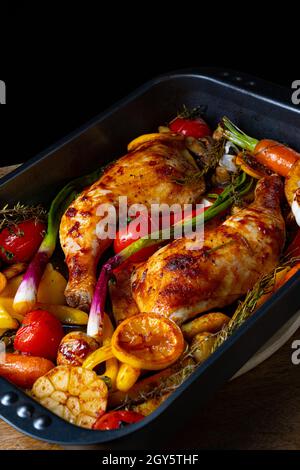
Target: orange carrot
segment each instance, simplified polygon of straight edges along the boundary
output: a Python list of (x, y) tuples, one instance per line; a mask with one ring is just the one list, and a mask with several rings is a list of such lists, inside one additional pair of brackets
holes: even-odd
[(278, 142), (268, 139), (264, 139), (259, 141), (254, 150), (254, 154), (258, 161), (262, 164), (266, 166), (281, 176), (286, 177), (294, 163), (300, 158), (300, 154), (292, 149)]
[(41, 357), (25, 356), (19, 354), (7, 353), (5, 356), (4, 362), (0, 362), (0, 376), (10, 381), (21, 388), (30, 389), (38, 378), (46, 374), (51, 369), (55, 367), (53, 363), (50, 361)]
[(222, 121), (223, 135), (230, 141), (242, 148), (251, 152), (259, 162), (281, 176), (286, 177), (294, 164), (300, 157), (300, 153), (299, 153), (283, 144), (273, 140), (265, 139), (260, 141), (247, 135), (231, 122), (228, 118), (224, 117)]

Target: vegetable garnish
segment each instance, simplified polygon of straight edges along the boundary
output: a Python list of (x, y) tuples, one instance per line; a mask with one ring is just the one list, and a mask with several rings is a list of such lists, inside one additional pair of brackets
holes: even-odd
[(27, 389), (31, 388), (34, 383), (37, 379), (45, 374), (55, 366), (50, 360), (39, 357), (22, 355), (13, 353), (6, 353), (4, 362), (0, 362), (0, 376), (5, 378), (16, 385), (22, 388)]
[(7, 204), (0, 210), (0, 231), (7, 227), (15, 225), (23, 221), (33, 219), (40, 222), (45, 222), (47, 219), (47, 212), (41, 205), (33, 206), (27, 206), (23, 204), (17, 203), (16, 205), (10, 208)]
[(123, 250), (108, 260), (102, 267), (95, 289), (89, 316), (87, 331), (88, 335), (95, 337), (101, 338), (102, 332), (102, 327), (108, 286), (108, 282), (112, 275), (114, 269), (118, 267), (125, 261), (140, 250), (153, 245), (160, 246), (162, 241), (166, 242), (174, 237), (175, 229), (180, 226), (186, 229), (193, 227), (200, 221), (207, 222), (225, 210), (244, 195), (248, 193), (252, 187), (253, 180), (247, 176), (243, 171), (240, 175), (233, 177), (232, 183), (225, 188), (222, 193), (218, 195), (215, 201), (203, 214), (199, 214), (193, 218), (182, 220), (173, 225), (170, 229), (154, 232), (139, 239), (128, 246)]
[(60, 221), (63, 214), (67, 208), (77, 195), (80, 190), (96, 181), (103, 170), (102, 168), (89, 174), (71, 181), (59, 192), (51, 204), (48, 216), (48, 225), (46, 234), (37, 252), (31, 262), (27, 270), (15, 296), (14, 303), (14, 307), (17, 312), (24, 314), (32, 310), (36, 302), (37, 296), (37, 290), (46, 266), (56, 247), (57, 236), (59, 228)]
[(279, 142), (268, 139), (264, 139), (260, 141), (247, 135), (234, 124), (225, 116), (222, 120), (221, 125), (223, 136), (241, 148), (247, 150), (253, 154), (258, 161), (281, 176), (286, 177), (294, 164), (300, 157), (299, 153)]
[(44, 237), (46, 229), (46, 225), (44, 223), (34, 219), (23, 221), (5, 228), (0, 233), (0, 258), (7, 264), (11, 264), (21, 262), (27, 262), (31, 260), (39, 247)]
[(45, 358), (54, 361), (56, 360), (57, 353), (60, 342), (64, 335), (62, 326), (59, 320), (52, 314), (45, 310), (35, 310), (26, 314), (24, 318), (21, 326), (17, 331), (14, 343), (14, 349), (23, 353)]
[(190, 136), (194, 137), (198, 139), (203, 137), (212, 135), (212, 131), (202, 117), (203, 111), (201, 108), (195, 108), (190, 111), (185, 107), (184, 107), (183, 111), (176, 116), (169, 124), (169, 129), (173, 132), (181, 134), (185, 136)]
[(131, 411), (123, 410), (118, 411), (113, 411), (105, 414), (99, 418), (97, 420), (93, 426), (93, 429), (98, 430), (111, 430), (118, 429), (124, 424), (130, 424), (135, 423), (143, 419), (145, 415)]
[[(120, 361), (136, 369), (155, 370), (159, 370), (167, 367), (174, 363), (180, 356), (184, 349), (184, 339), (180, 328), (176, 323), (169, 319), (160, 315), (147, 313), (148, 314), (138, 314), (125, 319), (116, 329), (112, 337), (110, 345), (104, 345), (89, 356), (83, 364), (85, 368), (92, 369), (105, 360), (115, 357)], [(139, 374), (137, 370), (136, 380)]]
[(111, 345), (114, 356), (119, 360), (136, 368), (148, 370), (159, 370), (167, 367), (174, 363), (184, 351), (184, 342), (182, 333), (180, 328), (176, 323), (169, 319), (160, 315), (152, 313), (134, 315), (124, 320), (117, 328), (112, 337)]

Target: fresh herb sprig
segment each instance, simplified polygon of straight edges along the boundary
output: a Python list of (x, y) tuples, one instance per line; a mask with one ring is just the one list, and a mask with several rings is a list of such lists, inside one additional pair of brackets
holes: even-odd
[(45, 208), (41, 205), (32, 206), (23, 204), (19, 202), (12, 207), (7, 204), (0, 210), (0, 231), (7, 227), (17, 224), (25, 220), (34, 219), (38, 221), (45, 222), (47, 219), (47, 212)]

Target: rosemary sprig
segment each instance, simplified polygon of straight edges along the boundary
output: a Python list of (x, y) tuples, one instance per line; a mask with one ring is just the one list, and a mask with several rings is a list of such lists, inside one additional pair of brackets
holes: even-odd
[(35, 219), (39, 221), (46, 221), (47, 212), (41, 205), (33, 206), (25, 205), (18, 202), (17, 204), (10, 208), (7, 203), (0, 211), (0, 231), (7, 227), (17, 224), (22, 221), (31, 219)]

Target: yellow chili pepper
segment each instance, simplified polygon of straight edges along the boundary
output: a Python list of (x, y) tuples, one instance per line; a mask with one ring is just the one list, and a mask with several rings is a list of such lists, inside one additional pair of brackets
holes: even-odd
[(58, 305), (41, 303), (37, 303), (36, 308), (40, 308), (48, 311), (57, 317), (61, 322), (65, 324), (86, 325), (88, 320), (88, 314), (78, 309), (63, 305)]
[[(67, 324), (82, 325), (86, 325), (88, 320), (88, 314), (80, 310), (63, 305), (46, 304), (42, 303), (37, 303), (34, 308), (36, 309), (40, 308), (49, 312), (56, 316), (62, 323)], [(0, 304), (12, 317), (16, 319), (21, 323), (24, 317), (24, 316), (18, 313), (14, 310), (12, 298), (5, 297), (1, 298), (0, 296)]]
[(134, 367), (128, 364), (122, 363), (119, 369), (116, 381), (116, 387), (119, 391), (126, 392), (131, 389), (138, 379), (140, 375), (141, 370)]
[[(119, 368), (119, 364), (118, 360), (114, 357), (111, 358), (106, 360), (106, 367), (105, 372), (103, 375), (110, 378), (112, 386), (113, 391), (114, 390), (116, 386), (116, 382)], [(106, 314), (104, 315), (103, 336), (103, 346), (109, 346), (111, 342), (111, 338), (113, 334), (114, 330), (113, 326), (108, 315)]]
[(106, 345), (99, 348), (89, 355), (85, 360), (82, 365), (83, 368), (86, 368), (92, 370), (98, 365), (114, 357), (111, 346), (110, 345)]

